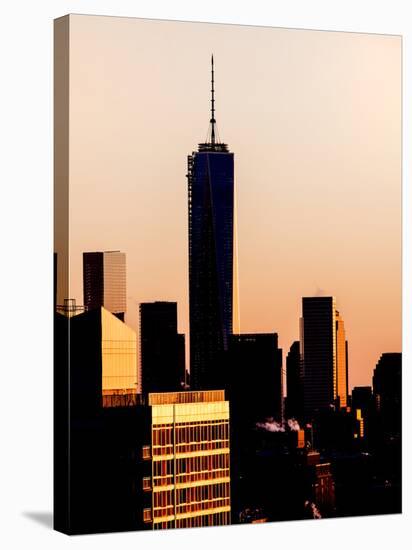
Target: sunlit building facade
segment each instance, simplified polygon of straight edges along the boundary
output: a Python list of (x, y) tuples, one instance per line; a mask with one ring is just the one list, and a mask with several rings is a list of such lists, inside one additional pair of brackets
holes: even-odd
[(118, 393), (136, 393), (137, 389), (137, 337), (136, 332), (117, 318), (104, 308), (101, 308), (101, 323), (102, 339), (101, 346), (102, 358), (101, 362), (102, 366), (102, 391), (103, 395)]
[(143, 448), (143, 456), (148, 462), (147, 476), (143, 480), (143, 487), (149, 496), (146, 506), (143, 511), (143, 518), (148, 528), (158, 529), (226, 525), (230, 523), (231, 500), (230, 493), (229, 402), (225, 400), (224, 390), (207, 391), (163, 393), (153, 393), (148, 396), (151, 444)]
[(84, 305), (87, 310), (91, 310), (102, 306), (123, 321), (126, 310), (126, 254), (119, 251), (107, 251), (105, 252), (89, 252), (83, 253), (83, 285)]
[(73, 399), (72, 407), (77, 408), (83, 405), (89, 409), (97, 410), (102, 406), (126, 405), (131, 400), (136, 401), (138, 377), (137, 370), (137, 333), (105, 308), (101, 307), (75, 316), (70, 319), (70, 354), (72, 367), (70, 372), (71, 380), (71, 395)]
[(347, 343), (345, 335), (344, 321), (338, 311), (335, 312), (336, 324), (336, 387), (337, 405), (341, 408), (347, 407), (348, 382), (347, 353)]

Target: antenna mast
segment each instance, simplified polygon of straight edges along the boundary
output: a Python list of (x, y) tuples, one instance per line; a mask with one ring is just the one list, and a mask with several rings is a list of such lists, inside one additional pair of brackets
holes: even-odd
[(215, 110), (214, 103), (215, 105), (214, 92), (214, 60), (213, 55), (212, 53), (211, 60), (211, 117), (210, 121), (211, 125), (211, 142), (213, 146), (215, 143), (215, 126), (216, 122), (215, 115)]

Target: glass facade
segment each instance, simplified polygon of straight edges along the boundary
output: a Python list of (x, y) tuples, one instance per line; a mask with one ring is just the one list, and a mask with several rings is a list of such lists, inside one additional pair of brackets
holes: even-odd
[(348, 385), (347, 376), (347, 345), (345, 335), (344, 322), (338, 311), (336, 311), (336, 344), (337, 366), (337, 374), (336, 378), (337, 388), (337, 398), (339, 407), (343, 408), (347, 406), (347, 389)]
[(83, 254), (83, 283), (84, 305), (87, 310), (104, 307), (123, 321), (126, 308), (126, 254), (118, 251), (108, 251), (106, 252), (88, 252)]
[(152, 478), (145, 483), (152, 488), (152, 529), (220, 525), (230, 524), (230, 461), (229, 428), (229, 402), (224, 400), (224, 391), (210, 392), (195, 392), (154, 394), (149, 395), (149, 404), (152, 413), (151, 444)]
[(233, 278), (233, 244), (234, 230), (233, 226), (234, 206), (234, 155), (228, 151), (226, 144), (200, 144), (198, 152), (194, 152), (188, 159), (189, 255), (189, 289), (191, 385), (195, 389), (207, 389), (221, 386), (219, 375), (220, 368), (219, 361), (222, 351), (227, 350), (228, 338), (232, 331)]
[(302, 332), (303, 340), (301, 348), (303, 352), (303, 375), (304, 385), (303, 389), (304, 399), (304, 414), (309, 420), (315, 412), (326, 408), (335, 403), (336, 395), (336, 316), (335, 299), (331, 297), (303, 297), (302, 302), (303, 317), (302, 326)]
[(102, 353), (102, 390), (103, 394), (130, 393), (137, 393), (137, 336), (134, 330), (129, 327), (105, 309), (101, 307)]
[(308, 418), (315, 412), (333, 405), (342, 408), (347, 407), (348, 369), (347, 344), (343, 318), (336, 309), (334, 297), (309, 297), (302, 300), (303, 309), (301, 350), (303, 350), (303, 373), (304, 413)]

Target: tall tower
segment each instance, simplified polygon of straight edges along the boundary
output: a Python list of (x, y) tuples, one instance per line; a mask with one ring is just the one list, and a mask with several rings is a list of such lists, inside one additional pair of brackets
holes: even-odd
[(107, 251), (105, 252), (87, 252), (83, 253), (83, 285), (84, 305), (87, 310), (91, 310), (102, 306), (123, 321), (126, 310), (126, 254), (119, 251)]
[(334, 297), (304, 297), (302, 301), (301, 342), (301, 352), (303, 363), (303, 387), (304, 415), (308, 418), (318, 411), (325, 409), (332, 405), (339, 407), (345, 407), (347, 403), (347, 343), (345, 339), (344, 323), (341, 315), (336, 309)]
[(234, 175), (234, 155), (228, 149), (228, 145), (219, 141), (216, 127), (214, 89), (214, 63), (212, 55), (211, 76), (211, 113), (209, 134), (206, 142), (199, 144), (198, 150), (188, 157), (188, 204), (189, 226), (189, 296), (191, 385), (193, 389), (213, 389), (222, 385), (221, 372), (219, 365), (223, 351), (227, 350), (229, 337), (232, 331), (233, 275), (233, 255)]

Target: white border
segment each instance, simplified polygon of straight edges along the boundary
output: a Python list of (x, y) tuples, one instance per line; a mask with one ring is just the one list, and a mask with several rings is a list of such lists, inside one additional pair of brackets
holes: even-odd
[(411, 108), (412, 34), (408, 0), (324, 0), (252, 1), (207, 0), (201, 3), (190, 0), (102, 1), (74, 1), (44, 0), (40, 3), (18, 0), (3, 4), (0, 22), (0, 133), (1, 139), (0, 182), (2, 195), (0, 203), (1, 245), (1, 348), (0, 515), (0, 545), (4, 548), (65, 548), (69, 545), (79, 548), (147, 547), (156, 548), (166, 545), (170, 548), (208, 548), (212, 545), (246, 548), (267, 545), (272, 548), (298, 546), (321, 549), (406, 547), (408, 534), (410, 479), (408, 468), (404, 468), (404, 514), (400, 516), (383, 516), (310, 522), (278, 523), (265, 525), (155, 533), (132, 533), (69, 538), (45, 528), (41, 523), (28, 519), (27, 514), (50, 512), (52, 504), (52, 327), (51, 319), (52, 290), (52, 19), (67, 13), (83, 13), (317, 29), (398, 34), (403, 35), (404, 95), (403, 247), (404, 303), (403, 321), (404, 387), (404, 465), (410, 455), (409, 425), (410, 409), (406, 402), (410, 387), (410, 357), (411, 267), (410, 263), (411, 229), (411, 194), (409, 190), (411, 142)]

